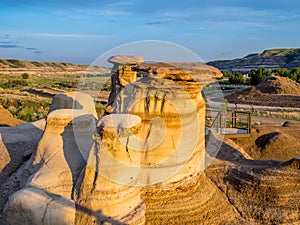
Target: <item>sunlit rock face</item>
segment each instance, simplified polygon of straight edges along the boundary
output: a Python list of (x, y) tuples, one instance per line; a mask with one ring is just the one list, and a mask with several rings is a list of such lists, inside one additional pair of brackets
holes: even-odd
[[(140, 117), (133, 115), (109, 115), (100, 119), (96, 127), (96, 120), (92, 110), (88, 111), (80, 109), (66, 109), (69, 105), (62, 103), (66, 96), (56, 98), (56, 109), (50, 112), (47, 117), (45, 130), (37, 148), (35, 156), (30, 160), (31, 164), (26, 168), (31, 175), (22, 189), (12, 195), (5, 206), (2, 220), (4, 224), (10, 225), (15, 224), (67, 225), (74, 224), (102, 224), (106, 222), (114, 224), (145, 224), (145, 207), (140, 200), (139, 175), (139, 159), (131, 159), (131, 150), (128, 146), (129, 138), (138, 132), (141, 121)], [(79, 102), (83, 103), (89, 100), (82, 98)], [(85, 108), (93, 108), (86, 104)]]
[(4, 209), (3, 217), (1, 221), (3, 225), (16, 225), (14, 224), (31, 225), (35, 224), (44, 225), (70, 225), (74, 224), (75, 216), (75, 205), (73, 201), (69, 199), (65, 199), (58, 195), (50, 194), (41, 189), (36, 188), (32, 187), (25, 187), (11, 196)]
[(185, 91), (183, 86), (166, 79), (155, 79), (150, 77), (146, 77), (125, 87), (120, 93), (115, 102), (115, 113), (128, 113), (140, 116), (142, 119), (141, 129), (137, 137), (136, 143), (132, 142), (137, 149), (136, 154), (140, 155), (142, 171), (141, 176), (141, 184), (149, 184), (159, 182), (174, 181), (199, 172), (200, 168), (204, 166), (204, 127), (205, 105), (200, 93), (200, 88), (195, 86), (190, 94)]
[(4, 208), (3, 219), (6, 224), (61, 224), (74, 224), (75, 218), (74, 187), (81, 171), (85, 166), (89, 151), (93, 143), (92, 136), (96, 129), (95, 118), (93, 115), (83, 110), (73, 109), (59, 109), (51, 112), (47, 118), (45, 130), (38, 146), (36, 153), (29, 171), (32, 175), (28, 180), (24, 188), (12, 195)]
[(141, 172), (140, 184), (144, 185), (162, 182), (167, 183), (177, 181), (196, 174), (204, 168), (204, 161), (205, 143), (204, 139), (205, 103), (200, 92), (203, 86), (212, 81), (212, 78), (217, 77), (216, 73), (213, 73), (210, 68), (203, 64), (179, 63), (172, 64), (162, 63), (153, 63), (147, 64), (142, 63), (131, 66), (131, 71), (137, 71), (139, 76), (143, 78), (128, 84), (123, 88), (121, 88), (118, 94), (115, 98), (110, 110), (113, 113), (127, 113), (140, 116), (142, 120), (141, 124), (141, 128), (135, 140), (130, 142), (132, 148), (137, 150), (133, 153), (135, 159), (140, 157)]
[(48, 114), (46, 128), (37, 149), (36, 156), (33, 162), (35, 173), (30, 178), (27, 185), (40, 188), (45, 190), (62, 196), (66, 198), (71, 198), (73, 194), (73, 188), (81, 171), (85, 166), (89, 151), (93, 142), (92, 136), (95, 131), (96, 126), (94, 116), (83, 110), (69, 109), (63, 109), (59, 110), (56, 110)]
[(137, 78), (137, 72), (132, 70), (132, 66), (140, 64), (144, 62), (144, 57), (140, 56), (113, 56), (108, 59), (108, 62), (112, 63), (113, 67), (111, 73), (112, 74), (111, 79), (111, 90), (108, 101), (108, 105), (106, 109), (106, 113), (108, 113), (108, 114), (112, 112), (112, 105), (114, 101), (114, 100), (121, 90), (123, 88), (128, 84), (135, 81)]
[(96, 112), (92, 99), (87, 95), (75, 92), (62, 94), (55, 97), (47, 118), (46, 127), (35, 154), (30, 161), (32, 165), (26, 168), (31, 175), (22, 189), (11, 196), (4, 209), (3, 220), (7, 225), (18, 224), (77, 224), (145, 224), (145, 207), (140, 198), (140, 187), (144, 185), (162, 184), (162, 190), (173, 187), (172, 184), (185, 182), (189, 178), (195, 178), (204, 167), (205, 150), (204, 131), (205, 103), (201, 94), (202, 87), (217, 75), (204, 65), (182, 64), (171, 65), (162, 63), (154, 64), (143, 64), (143, 57), (131, 57), (117, 56), (109, 59), (114, 65), (112, 72), (112, 90), (105, 116), (96, 123)]
[(0, 127), (13, 126), (14, 126), (24, 123), (24, 121), (14, 118), (14, 116), (7, 110), (1, 105), (0, 106)]
[(133, 159), (132, 149), (130, 149), (129, 144), (131, 136), (137, 133), (139, 129), (141, 120), (138, 116), (126, 114), (111, 114), (100, 119), (97, 126), (98, 132), (95, 136), (95, 143), (88, 158), (87, 165), (81, 177), (78, 181), (78, 192), (77, 209), (92, 209), (91, 213), (87, 213), (82, 210), (77, 210), (76, 217), (76, 224), (102, 224), (106, 222), (130, 224), (144, 224), (145, 220), (145, 208), (140, 199), (139, 176), (139, 158)]

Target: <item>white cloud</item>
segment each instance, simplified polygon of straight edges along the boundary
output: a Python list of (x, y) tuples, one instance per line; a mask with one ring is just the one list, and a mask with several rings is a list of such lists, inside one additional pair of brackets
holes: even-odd
[(98, 34), (85, 34), (67, 33), (34, 33), (19, 31), (3, 31), (7, 33), (8, 33), (12, 36), (25, 37), (34, 37), (51, 38), (56, 39), (54, 38), (61, 39), (103, 39), (112, 38), (112, 35)]
[(250, 26), (265, 27), (269, 26), (273, 22), (271, 18), (276, 15), (273, 11), (265, 10), (255, 10), (250, 8), (242, 7), (217, 7), (197, 7), (190, 9), (188, 13), (185, 13), (180, 10), (175, 10), (162, 12), (157, 15), (158, 20), (163, 19), (174, 22), (194, 23), (198, 24), (202, 24), (201, 27), (205, 27), (210, 24), (213, 25), (242, 24), (240, 25)]
[(115, 16), (126, 16), (131, 14), (132, 13), (130, 9), (130, 7), (133, 3), (130, 1), (120, 1), (118, 2), (109, 3), (109, 4), (103, 6), (103, 8), (98, 11), (100, 15)]
[(35, 36), (37, 36), (49, 38), (60, 38), (83, 39), (104, 39), (113, 37), (111, 35), (93, 34), (81, 34), (63, 33), (33, 33), (30, 35)]
[(51, 33), (34, 33), (36, 34), (32, 34), (32, 36), (48, 37), (49, 38), (82, 38), (83, 36), (84, 35), (76, 34), (67, 34)]
[(99, 13), (100, 15), (115, 16), (123, 16), (130, 15), (130, 13), (129, 12), (115, 9), (102, 9), (104, 10), (100, 10)]

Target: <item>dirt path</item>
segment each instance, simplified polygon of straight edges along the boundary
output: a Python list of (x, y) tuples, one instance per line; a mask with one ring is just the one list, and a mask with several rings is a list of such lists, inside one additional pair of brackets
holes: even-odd
[(299, 123), (300, 126), (300, 121), (291, 120), (275, 118), (270, 118), (254, 116), (253, 115), (252, 120), (253, 124), (257, 123), (264, 124), (266, 127), (268, 124), (277, 125), (281, 126), (284, 122), (288, 121), (292, 121), (294, 123)]

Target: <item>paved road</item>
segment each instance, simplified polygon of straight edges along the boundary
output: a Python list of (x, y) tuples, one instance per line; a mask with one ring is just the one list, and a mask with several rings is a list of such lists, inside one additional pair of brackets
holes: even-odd
[[(299, 112), (300, 114), (300, 108), (288, 107), (283, 107), (265, 106), (253, 105), (253, 109), (256, 109), (270, 111), (289, 111)], [(223, 105), (224, 107), (224, 102), (217, 102), (209, 100), (207, 104), (209, 106), (213, 108), (222, 108)], [(242, 109), (251, 110), (252, 108), (252, 106), (247, 104), (238, 104), (238, 109)], [(227, 106), (231, 108), (236, 108), (236, 105), (232, 103), (226, 103)]]

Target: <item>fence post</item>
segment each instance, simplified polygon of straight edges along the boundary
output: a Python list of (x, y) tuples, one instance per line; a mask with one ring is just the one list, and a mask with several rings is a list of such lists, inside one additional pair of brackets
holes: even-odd
[(252, 116), (250, 112), (248, 115), (248, 133), (251, 134), (251, 128), (252, 120)]
[(220, 130), (220, 134), (222, 134), (222, 111), (220, 111), (219, 118), (219, 124)]
[(237, 110), (235, 110), (234, 113), (234, 128), (238, 127), (237, 126)]

